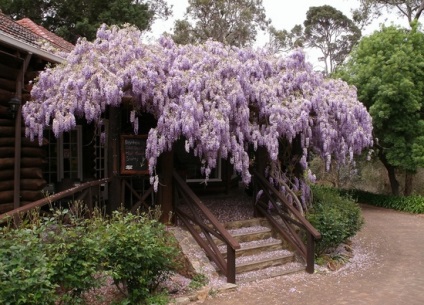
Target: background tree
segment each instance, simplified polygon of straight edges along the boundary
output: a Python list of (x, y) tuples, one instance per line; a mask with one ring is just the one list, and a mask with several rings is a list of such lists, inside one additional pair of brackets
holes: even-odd
[(274, 53), (283, 52), (288, 52), (293, 50), (298, 47), (303, 47), (304, 42), (303, 35), (303, 27), (300, 25), (295, 25), (290, 32), (286, 30), (278, 30), (272, 26), (269, 27), (269, 41), (265, 46), (270, 49)]
[(360, 0), (360, 7), (353, 11), (353, 20), (363, 27), (367, 25), (377, 18), (383, 15), (384, 12), (396, 12), (399, 16), (403, 18), (407, 18), (408, 22), (410, 23), (415, 20), (418, 21), (421, 16), (424, 9), (424, 0)]
[(359, 40), (361, 36), (361, 32), (354, 22), (347, 17), (340, 11), (327, 5), (316, 7), (310, 7), (307, 12), (307, 16), (304, 22), (304, 43), (305, 47), (316, 48), (324, 55), (321, 59), (325, 65), (325, 73), (328, 74), (332, 73), (338, 65), (342, 63), (351, 51), (353, 47)]
[(378, 156), (387, 170), (393, 194), (399, 195), (399, 184), (396, 178), (396, 170), (400, 169), (406, 173), (404, 194), (409, 195), (412, 189), (413, 176), (419, 167), (424, 167), (424, 111), (424, 34), (417, 29), (417, 24), (411, 31), (394, 27), (385, 27), (372, 35), (362, 39), (357, 49), (353, 52), (349, 61), (338, 74), (350, 83), (356, 86), (358, 91), (358, 97), (367, 107), (373, 119), (374, 135)]
[(183, 44), (189, 42), (201, 43), (211, 38), (222, 43), (241, 47), (251, 44), (255, 39), (258, 29), (265, 30), (270, 23), (270, 20), (266, 18), (265, 10), (262, 4), (262, 0), (188, 0), (189, 4), (185, 16), (185, 20), (178, 20), (175, 22), (173, 38), (176, 43)]
[(40, 24), (71, 42), (75, 43), (79, 37), (85, 37), (90, 40), (94, 39), (98, 28), (103, 23), (120, 25), (126, 23), (132, 24), (143, 30), (149, 29), (151, 25), (156, 18), (167, 18), (172, 12), (164, 0), (58, 0), (0, 0), (0, 7), (4, 13), (9, 15), (15, 19), (27, 17)]

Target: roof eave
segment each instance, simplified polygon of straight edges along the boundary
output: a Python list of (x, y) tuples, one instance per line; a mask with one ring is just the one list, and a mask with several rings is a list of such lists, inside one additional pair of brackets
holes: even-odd
[(59, 56), (53, 54), (49, 52), (43, 50), (24, 42), (20, 41), (15, 38), (4, 33), (0, 32), (0, 42), (2, 42), (6, 44), (17, 48), (23, 51), (25, 51), (33, 54), (38, 56), (43, 59), (52, 63), (62, 63), (66, 60), (65, 59)]

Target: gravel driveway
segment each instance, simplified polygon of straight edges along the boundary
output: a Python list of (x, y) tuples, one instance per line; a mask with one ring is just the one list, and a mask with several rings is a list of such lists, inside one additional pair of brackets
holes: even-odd
[(228, 305), (238, 304), (255, 305), (259, 304), (274, 305), (288, 304), (293, 305), (304, 304), (311, 305), (315, 304), (384, 305), (424, 305), (424, 215), (414, 215), (368, 206), (363, 206), (363, 212), (365, 219), (365, 224), (363, 228), (353, 240), (355, 255), (351, 262), (338, 271), (329, 273), (319, 272), (313, 275), (303, 274), (297, 274), (286, 277), (280, 277), (242, 285), (235, 291), (220, 294), (203, 302), (207, 305)]

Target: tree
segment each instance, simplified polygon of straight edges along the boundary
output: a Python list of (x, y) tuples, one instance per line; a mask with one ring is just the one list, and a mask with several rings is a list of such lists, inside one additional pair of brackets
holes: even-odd
[[(124, 95), (132, 98), (133, 109), (130, 119), (137, 134), (138, 112), (150, 112), (157, 120), (157, 126), (149, 131), (146, 150), (152, 182), (157, 189), (158, 181), (156, 170), (158, 157), (164, 152), (172, 149), (173, 143), (184, 137), (186, 152), (191, 151), (202, 160), (205, 180), (216, 165), (219, 157), (229, 160), (246, 184), (250, 182), (248, 147), (265, 147), (269, 158), (269, 178), (288, 194), (288, 186), (292, 187), (303, 201), (304, 206), (298, 205), (299, 209), (306, 208), (309, 188), (304, 173), (308, 172), (308, 153), (312, 150), (324, 158), (329, 166), (332, 158), (343, 163), (372, 144), (371, 119), (364, 106), (357, 101), (354, 88), (339, 80), (325, 80), (321, 73), (314, 72), (311, 65), (305, 62), (305, 56), (301, 50), (297, 50), (286, 58), (279, 57), (264, 51), (255, 52), (250, 49), (242, 49), (212, 41), (196, 45), (177, 45), (168, 37), (163, 37), (155, 44), (145, 45), (139, 40), (140, 32), (132, 27), (119, 28), (102, 26), (99, 30), (95, 42), (80, 41), (68, 57), (66, 63), (43, 71), (31, 92), (33, 100), (22, 106), (27, 137), (42, 139), (43, 129), (50, 124), (56, 136), (73, 128), (76, 123), (76, 116), (83, 117), (89, 122), (101, 121), (101, 114), (110, 106), (119, 106)], [(287, 155), (297, 156), (288, 160), (286, 165), (279, 162)], [(291, 176), (293, 168), (303, 169), (296, 177)]]
[(360, 0), (360, 7), (353, 12), (353, 17), (354, 21), (363, 26), (367, 25), (373, 20), (381, 16), (386, 11), (394, 11), (398, 13), (398, 15), (404, 18), (406, 17), (410, 24), (413, 20), (418, 21), (421, 16), (424, 9), (424, 0)]
[(293, 50), (299, 47), (303, 47), (304, 42), (303, 35), (303, 27), (300, 25), (295, 25), (289, 33), (287, 30), (278, 30), (272, 26), (269, 29), (269, 33), (270, 39), (266, 46), (268, 48), (274, 53), (283, 52), (288, 52)]
[[(264, 7), (263, 9), (262, 0), (188, 0), (189, 3), (184, 20), (178, 20), (175, 22), (173, 38), (175, 42), (182, 44), (190, 42), (202, 43), (209, 39), (213, 39), (222, 43), (242, 47), (251, 44), (255, 39), (258, 29), (265, 30), (271, 21), (266, 18)], [(192, 26), (191, 22), (195, 23)]]
[(412, 178), (418, 167), (424, 166), (424, 111), (424, 34), (420, 32), (415, 24), (412, 30), (408, 30), (395, 27), (383, 27), (380, 31), (362, 39), (357, 49), (353, 52), (349, 61), (338, 74), (350, 83), (357, 87), (359, 99), (366, 105), (373, 119), (374, 135), (379, 158), (387, 169), (393, 195), (399, 194), (399, 184), (396, 178), (395, 169), (403, 170), (406, 174), (404, 195), (409, 195), (412, 188)]
[(85, 37), (90, 40), (94, 39), (98, 28), (102, 23), (120, 25), (126, 23), (132, 24), (143, 30), (149, 29), (151, 25), (156, 18), (166, 18), (172, 13), (164, 0), (96, 0), (17, 0), (0, 0), (0, 6), (5, 14), (7, 14), (16, 19), (27, 17), (40, 24), (71, 42), (75, 42), (80, 37)]
[(351, 51), (353, 47), (359, 40), (361, 36), (361, 32), (357, 26), (351, 20), (338, 10), (328, 5), (317, 7), (310, 7), (307, 13), (306, 19), (304, 22), (304, 43), (305, 47), (318, 48), (323, 55), (322, 60), (325, 65), (325, 73), (328, 74), (332, 73), (338, 65), (342, 63)]

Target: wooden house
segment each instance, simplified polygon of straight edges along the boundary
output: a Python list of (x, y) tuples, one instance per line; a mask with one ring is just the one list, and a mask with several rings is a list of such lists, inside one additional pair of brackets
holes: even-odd
[(14, 21), (0, 12), (0, 213), (26, 204), (41, 198), (43, 190), (47, 183), (43, 171), (45, 167), (45, 148), (25, 138), (21, 112), (22, 103), (29, 100), (31, 84), (41, 70), (45, 68), (47, 64), (56, 64), (62, 62), (64, 58), (59, 54), (71, 52), (73, 45), (26, 18), (19, 21)]

